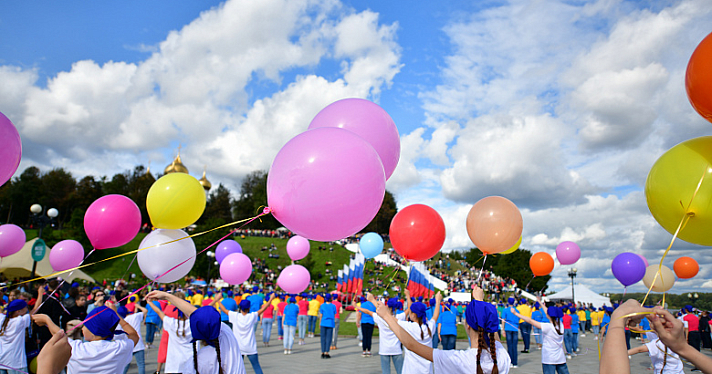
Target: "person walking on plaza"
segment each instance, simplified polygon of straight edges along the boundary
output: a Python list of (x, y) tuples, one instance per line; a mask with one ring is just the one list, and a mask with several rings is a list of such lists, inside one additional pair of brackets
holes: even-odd
[(339, 298), (333, 297), (332, 303), (336, 308), (336, 314), (334, 320), (334, 324), (335, 324), (333, 332), (333, 337), (331, 345), (331, 350), (339, 349), (337, 347), (338, 336), (340, 325), (340, 314), (343, 309), (342, 303), (337, 299)]
[(305, 337), (307, 332), (308, 320), (308, 316), (309, 302), (303, 294), (300, 301), (297, 304), (299, 308), (298, 319), (297, 324), (298, 322), (299, 341), (299, 345), (305, 345)]
[(456, 346), (457, 330), (457, 323), (456, 316), (454, 312), (455, 308), (452, 303), (454, 299), (449, 299), (447, 304), (443, 309), (437, 321), (437, 334), (444, 350), (454, 350)]
[[(538, 302), (535, 303), (531, 318), (535, 321), (540, 322), (546, 322), (546, 316), (544, 315)], [(537, 345), (537, 349), (540, 350), (542, 349), (542, 340), (541, 329), (537, 327), (532, 325), (533, 334), (535, 338), (535, 341)]]
[(307, 313), (308, 317), (308, 337), (312, 338), (315, 337), (315, 332), (318, 316), (319, 308), (321, 304), (317, 298), (311, 295), (309, 296), (308, 311)]
[[(357, 318), (360, 323), (363, 335), (362, 348), (363, 351), (362, 356), (365, 357), (371, 357), (372, 338), (374, 327), (374, 320), (371, 315), (359, 312)], [(376, 309), (374, 304), (367, 300), (363, 297), (360, 297), (361, 303), (360, 308), (375, 312)]]
[(539, 297), (537, 301), (542, 305), (542, 310), (547, 318), (547, 322), (539, 322), (520, 314), (512, 307), (510, 311), (533, 326), (542, 329), (542, 348), (541, 357), (543, 374), (569, 374), (564, 353), (564, 340), (562, 319), (564, 315), (563, 311), (558, 307), (553, 307), (547, 308), (541, 301)]
[(332, 358), (329, 353), (331, 346), (333, 335), (335, 317), (337, 312), (336, 307), (331, 302), (331, 295), (327, 293), (324, 297), (324, 303), (320, 305), (319, 312), (320, 336), (322, 353), (321, 358), (326, 359)]
[(284, 317), (282, 322), (283, 326), (282, 326), (284, 333), (284, 338), (283, 342), (284, 348), (284, 354), (291, 354), (294, 340), (295, 333), (297, 325), (298, 316), (300, 312), (299, 306), (297, 306), (295, 297), (290, 297), (288, 300), (289, 304), (285, 306), (284, 313)]
[[(524, 349), (520, 353), (529, 353), (530, 345), (530, 340), (532, 326), (525, 321), (520, 319), (519, 326), (522, 336), (522, 340), (524, 345)], [(526, 299), (522, 298), (520, 301), (520, 305), (517, 308), (518, 312), (524, 316), (531, 317), (532, 310), (528, 303)]]
[[(372, 316), (379, 329), (379, 354), (381, 358), (381, 364), (382, 374), (390, 374), (391, 360), (397, 374), (401, 374), (404, 360), (403, 351), (401, 347), (401, 343), (389, 326), (387, 322), (375, 312), (361, 308), (356, 303), (352, 303), (354, 309), (361, 312)], [(397, 314), (398, 308), (398, 302), (397, 298), (392, 298), (387, 301), (387, 305), (391, 314), (399, 321), (405, 321), (406, 317), (405, 313)], [(367, 300), (376, 305), (378, 304), (372, 294), (367, 294)]]
[(251, 312), (252, 309), (251, 300), (242, 300), (238, 306), (239, 312), (230, 311), (226, 309), (220, 303), (218, 305), (222, 311), (228, 314), (229, 319), (233, 326), (232, 330), (238, 343), (239, 349), (242, 355), (246, 356), (249, 360), (256, 374), (262, 374), (262, 371), (258, 356), (256, 339), (254, 326), (258, 323), (260, 316), (262, 316), (266, 309), (270, 306), (274, 296), (273, 294), (267, 303), (263, 303), (257, 311)]

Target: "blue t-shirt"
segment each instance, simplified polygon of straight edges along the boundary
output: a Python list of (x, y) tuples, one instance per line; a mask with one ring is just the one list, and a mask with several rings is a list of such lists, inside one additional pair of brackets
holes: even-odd
[(648, 318), (643, 318), (640, 323), (640, 325), (642, 328), (642, 330), (650, 330), (650, 325), (647, 319)]
[(501, 318), (505, 320), (505, 331), (519, 331), (519, 319), (516, 315), (511, 312), (510, 307), (507, 307), (503, 310)]
[(258, 312), (261, 307), (264, 301), (264, 295), (260, 293), (261, 294), (255, 294), (248, 297), (248, 299), (251, 303), (250, 308), (250, 312)]
[[(374, 320), (373, 317), (365, 313), (361, 313), (361, 323), (374, 324)], [(374, 305), (369, 301), (364, 301), (366, 302), (361, 303), (361, 308), (374, 312), (376, 311), (376, 309)]]
[[(237, 305), (236, 301), (232, 298), (222, 298), (221, 303), (227, 310), (232, 311), (237, 311)], [(221, 321), (229, 321), (228, 315), (221, 311)]]
[(441, 324), (440, 333), (442, 335), (457, 335), (456, 318), (455, 314), (449, 310), (444, 310), (440, 315), (437, 322)]
[(296, 326), (297, 322), (297, 317), (299, 312), (299, 308), (296, 304), (292, 303), (289, 303), (286, 307), (285, 305), (284, 314), (284, 325), (292, 326)]
[[(336, 312), (336, 306), (331, 303), (325, 303), (320, 306), (319, 312), (322, 316), (320, 326), (325, 327), (329, 327), (334, 328), (335, 324), (334, 320)], [(362, 319), (363, 322), (363, 316)]]
[(610, 321), (610, 316), (606, 313), (603, 318), (601, 322), (601, 325), (602, 327), (605, 326), (605, 331), (607, 334), (608, 326), (608, 325)]
[(532, 318), (534, 321), (541, 322), (548, 322), (548, 320), (545, 316), (543, 311), (540, 309), (538, 309), (532, 313)]
[[(156, 312), (151, 307), (147, 305), (146, 323), (149, 323), (159, 325), (161, 322), (161, 320)], [(157, 301), (152, 301), (153, 304), (158, 307), (159, 311), (161, 308), (161, 304)]]
[(578, 333), (579, 331), (579, 318), (577, 314), (576, 313), (572, 313), (574, 314), (571, 314), (572, 319), (571, 323), (571, 327), (572, 333)]

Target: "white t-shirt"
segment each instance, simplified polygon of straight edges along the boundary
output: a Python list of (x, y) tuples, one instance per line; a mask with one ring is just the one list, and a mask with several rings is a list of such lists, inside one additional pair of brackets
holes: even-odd
[[(476, 372), (478, 349), (470, 348), (466, 350), (448, 350), (446, 351), (437, 349), (433, 350), (434, 373), (471, 374)], [(500, 342), (496, 340), (495, 345), (497, 360), (497, 364), (500, 374), (507, 374), (510, 368), (511, 360), (506, 350)], [(491, 373), (494, 364), (489, 351), (483, 349), (480, 358), (480, 364), (484, 373)]]
[[(659, 339), (657, 339), (646, 344), (648, 351), (650, 357), (654, 368), (655, 374), (660, 374), (663, 369), (663, 365), (665, 358), (665, 346), (661, 343)], [(678, 355), (671, 350), (667, 348), (667, 359), (664, 366), (664, 373), (669, 374), (683, 374), (684, 372), (682, 363), (680, 360)]]
[(254, 328), (254, 325), (259, 321), (259, 316), (257, 312), (254, 312), (244, 315), (240, 312), (229, 311), (228, 317), (233, 326), (233, 333), (237, 340), (240, 350), (243, 355), (250, 355), (257, 354), (257, 346)]
[(177, 319), (166, 316), (163, 319), (163, 328), (169, 335), (165, 367), (165, 373), (179, 373), (182, 364), (186, 361), (192, 361), (193, 357), (192, 342), (191, 344), (192, 337), (189, 320), (181, 321)]
[[(0, 338), (0, 364), (14, 368), (22, 368), (27, 367), (27, 360), (25, 352), (25, 329), (29, 327), (31, 323), (31, 319), (29, 313), (22, 316), (15, 317), (10, 319), (4, 333)], [(0, 315), (0, 327), (4, 321), (7, 315)]]
[[(145, 350), (145, 346), (140, 332), (141, 330), (141, 325), (143, 321), (143, 312), (139, 312), (134, 314), (128, 315), (124, 320), (136, 330), (139, 336), (139, 341), (135, 346), (133, 350), (134, 353), (143, 350)], [(122, 330), (119, 325), (116, 329)]]
[(566, 363), (566, 358), (564, 348), (563, 326), (560, 323), (559, 328), (563, 335), (559, 335), (556, 331), (553, 324), (549, 323), (541, 323), (542, 329), (542, 359), (542, 364), (559, 364)]
[(71, 356), (67, 366), (67, 374), (89, 373), (94, 374), (111, 374), (122, 373), (125, 367), (131, 362), (132, 358), (134, 343), (124, 334), (116, 334), (113, 340), (102, 340), (87, 342), (80, 340), (68, 339), (69, 343), (72, 349)]
[(401, 343), (394, 333), (389, 327), (386, 321), (376, 314), (374, 314), (373, 317), (375, 322), (378, 326), (379, 330), (379, 354), (389, 356), (394, 355), (398, 355), (403, 354)]
[[(434, 329), (436, 321), (432, 318), (425, 324), (419, 326), (417, 322), (399, 321), (399, 325), (406, 331), (419, 343), (428, 346), (432, 346), (432, 333), (436, 333)], [(415, 374), (419, 373), (428, 374), (432, 374), (432, 367), (431, 362), (404, 348), (404, 360), (402, 373)], [(430, 328), (431, 334), (429, 334), (426, 325)], [(423, 338), (421, 338), (421, 330), (423, 333)]]
[[(221, 323), (221, 329), (219, 337), (219, 341), (221, 354), (221, 362), (224, 373), (229, 374), (246, 374), (241, 352), (238, 346), (238, 343), (233, 333), (226, 324)], [(219, 372), (216, 349), (211, 346), (207, 345), (200, 348), (198, 352), (198, 369), (201, 374), (218, 374)], [(192, 359), (185, 362), (181, 368), (181, 373), (186, 374), (191, 374), (195, 373), (194, 363)]]

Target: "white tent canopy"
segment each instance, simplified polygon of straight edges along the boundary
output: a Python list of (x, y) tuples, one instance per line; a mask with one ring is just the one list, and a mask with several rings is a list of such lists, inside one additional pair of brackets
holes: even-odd
[[(603, 306), (612, 306), (609, 298), (600, 295), (591, 290), (583, 284), (574, 284), (574, 295), (577, 303), (583, 303), (587, 304), (591, 303), (596, 308)], [(568, 300), (572, 300), (572, 287), (566, 287), (565, 289), (557, 293), (547, 296), (551, 301)]]
[[(12, 255), (5, 257), (0, 261), (0, 273), (4, 274), (6, 278), (11, 279), (17, 278), (30, 277), (33, 265), (33, 261), (31, 253), (33, 245), (38, 238), (34, 238), (27, 242), (20, 251)], [(46, 276), (54, 273), (49, 261), (49, 247), (42, 261), (37, 263), (36, 272), (36, 276)], [(61, 274), (58, 276), (70, 282), (76, 279), (80, 279), (95, 283), (94, 279), (89, 276), (80, 270)]]

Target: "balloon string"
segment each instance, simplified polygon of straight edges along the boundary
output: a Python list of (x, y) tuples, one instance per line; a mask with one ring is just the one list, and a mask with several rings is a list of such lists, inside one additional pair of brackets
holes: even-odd
[(124, 279), (124, 278), (137, 258), (137, 254), (135, 254), (134, 257), (131, 262), (127, 268), (125, 272), (121, 277), (120, 279)]
[(484, 255), (483, 264), (481, 270), (475, 283), (479, 285), (480, 279), (484, 270), (485, 265), (487, 256), (487, 254)]
[[(74, 270), (71, 270), (70, 274), (66, 277), (62, 281), (58, 286), (53, 289), (49, 296), (45, 299), (44, 299), (37, 310), (39, 310), (44, 304), (48, 299), (53, 298), (59, 302), (61, 306), (63, 304), (57, 300), (57, 299), (53, 297), (55, 292), (57, 292), (66, 281), (68, 279), (73, 275)], [(81, 266), (90, 256), (97, 249), (93, 248), (84, 258), (80, 263)], [(71, 313), (67, 312), (67, 313), (71, 315)]]
[(533, 280), (536, 276), (534, 274), (532, 277), (525, 287), (525, 291), (528, 290), (529, 286)]
[[(44, 276), (36, 277), (36, 278), (12, 284), (13, 286), (48, 278), (51, 278), (64, 273), (70, 272), (104, 262), (119, 258), (125, 256), (134, 254), (147, 249), (153, 248), (191, 238), (203, 235), (214, 231), (220, 229), (242, 223), (244, 224), (235, 230), (238, 230), (246, 225), (263, 216), (271, 213), (271, 208), (267, 207), (263, 211), (262, 213), (254, 217), (249, 218), (225, 224), (209, 230), (187, 236), (151, 246), (130, 251), (120, 254), (89, 264), (85, 264), (69, 269), (57, 272)], [(5, 286), (0, 289), (6, 288), (10, 286)]]
[(624, 286), (624, 292), (622, 296), (623, 297), (626, 295), (627, 291), (627, 286)]

